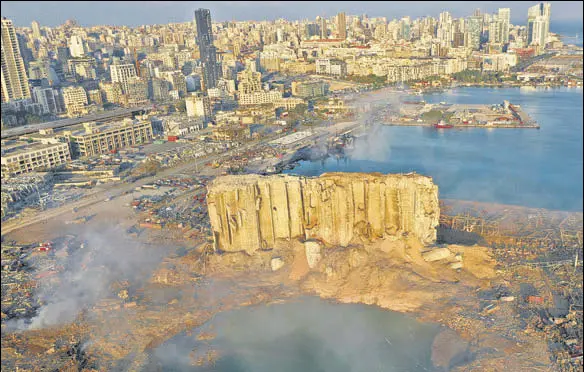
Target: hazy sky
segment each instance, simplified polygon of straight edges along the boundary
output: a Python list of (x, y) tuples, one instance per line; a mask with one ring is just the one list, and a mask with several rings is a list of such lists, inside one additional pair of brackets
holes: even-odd
[[(390, 20), (408, 15), (413, 18), (424, 16), (438, 16), (441, 11), (448, 10), (456, 17), (471, 15), (474, 9), (479, 8), (484, 12), (496, 12), (496, 8), (505, 7), (511, 8), (511, 19), (513, 24), (526, 24), (527, 8), (538, 2), (510, 1), (506, 2), (490, 1), (435, 1), (410, 2), (406, 1), (265, 1), (202, 1), (198, 2), (164, 1), (111, 1), (74, 2), (46, 1), (39, 2), (29, 1), (1, 1), (1, 15), (12, 20), (18, 26), (29, 26), (33, 20), (39, 21), (41, 25), (54, 26), (61, 24), (68, 19), (76, 19), (82, 26), (99, 25), (121, 25), (136, 26), (144, 24), (161, 24), (191, 21), (196, 8), (210, 8), (213, 21), (240, 20), (273, 20), (281, 17), (289, 20), (304, 19), (314, 19), (317, 15), (332, 16), (341, 10), (349, 14), (366, 14), (371, 17), (384, 16)], [(552, 5), (552, 32), (554, 22), (567, 21), (582, 23), (583, 1), (549, 1)]]

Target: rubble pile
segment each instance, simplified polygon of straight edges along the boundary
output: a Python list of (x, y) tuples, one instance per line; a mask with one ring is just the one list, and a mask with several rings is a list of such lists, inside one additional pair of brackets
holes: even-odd
[(9, 320), (28, 319), (34, 316), (40, 305), (34, 294), (37, 284), (34, 279), (28, 259), (33, 246), (6, 246), (2, 245), (1, 298), (1, 313), (2, 321)]
[(582, 242), (583, 218), (582, 213), (550, 211), (504, 206), (481, 207), (469, 202), (452, 202), (443, 207), (439, 226), (458, 233), (460, 238), (475, 233), (485, 244), (489, 245), (498, 263), (499, 273), (507, 284), (479, 294), (481, 317), (495, 328), (498, 324), (489, 319), (505, 319), (506, 312), (519, 317), (520, 325), (509, 329), (516, 334), (523, 333), (544, 339), (548, 345), (548, 351), (556, 369), (562, 371), (580, 371), (583, 365), (582, 356), (583, 299), (582, 290), (582, 258), (584, 254)]
[(208, 234), (210, 227), (207, 211), (204, 188), (211, 178), (205, 176), (191, 177), (177, 177), (158, 179), (152, 184), (142, 186), (141, 190), (153, 189), (159, 193), (152, 195), (142, 195), (132, 201), (129, 205), (133, 207), (135, 211), (141, 213), (137, 227), (131, 228), (127, 233), (139, 235), (138, 228), (156, 229), (160, 230), (167, 229), (173, 229), (181, 232), (184, 238), (188, 239)]
[(50, 173), (43, 173), (38, 172), (34, 173), (30, 173), (10, 178), (3, 178), (1, 182), (1, 206), (2, 220), (12, 216), (21, 209), (39, 200), (39, 193), (49, 188), (51, 183), (52, 178)]

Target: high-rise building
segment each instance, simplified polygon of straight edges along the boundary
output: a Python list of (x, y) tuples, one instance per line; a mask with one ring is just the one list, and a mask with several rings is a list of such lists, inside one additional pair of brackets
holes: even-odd
[(500, 23), (500, 34), (499, 39), (500, 37), (500, 42), (505, 44), (509, 42), (510, 13), (510, 9), (508, 8), (499, 8), (498, 11), (498, 20)]
[(212, 114), (211, 105), (209, 97), (205, 97), (200, 94), (187, 97), (185, 101), (186, 105), (187, 117), (201, 117), (206, 122), (210, 119)]
[(346, 39), (347, 37), (346, 22), (346, 16), (344, 12), (342, 12), (337, 14), (337, 30), (338, 38), (341, 39)]
[(137, 76), (134, 64), (128, 63), (125, 64), (114, 64), (110, 65), (111, 79), (113, 83), (120, 83), (124, 94), (127, 94), (128, 90), (128, 83), (131, 78)]
[(6, 102), (11, 100), (29, 98), (31, 97), (24, 61), (20, 53), (19, 45), (15, 29), (11, 20), (4, 17), (1, 24), (1, 42), (2, 46), (1, 51), (1, 102)]
[(468, 17), (466, 24), (465, 41), (465, 45), (477, 51), (480, 47), (480, 42), (483, 25), (482, 24), (482, 17), (479, 13), (479, 15), (475, 15)]
[(453, 37), (453, 47), (457, 48), (458, 47), (464, 46), (464, 33), (462, 32), (454, 32)]
[(540, 3), (528, 9), (527, 32), (528, 39), (527, 41), (529, 45), (537, 44), (542, 48), (544, 47), (548, 36), (551, 13), (551, 4), (547, 3)]
[(407, 16), (402, 18), (399, 22), (399, 28), (400, 26), (399, 32), (400, 38), (405, 40), (409, 40), (410, 38), (411, 25), (411, 21), (409, 16)]
[(64, 110), (61, 104), (58, 91), (52, 88), (48, 87), (36, 87), (32, 89), (32, 97), (34, 102), (42, 105), (44, 114), (55, 114), (60, 113)]
[(488, 26), (488, 35), (489, 35), (488, 39), (489, 43), (493, 44), (494, 43), (502, 43), (501, 38), (502, 32), (501, 28), (503, 23), (499, 21), (498, 15), (494, 15), (490, 22)]
[(450, 46), (453, 39), (453, 32), (452, 17), (449, 12), (442, 12), (439, 16), (439, 23), (437, 31), (437, 36), (443, 46), (451, 47)]
[(156, 101), (164, 101), (169, 99), (170, 83), (163, 79), (158, 78), (154, 78), (150, 80), (149, 89), (150, 90), (149, 94), (150, 98)]
[(72, 57), (82, 57), (84, 56), (86, 51), (85, 48), (83, 39), (78, 35), (72, 35), (70, 39), (70, 53)]
[(328, 37), (328, 31), (327, 27), (326, 18), (322, 17), (321, 17), (319, 21), (320, 37), (322, 39), (327, 39)]
[(33, 38), (35, 39), (39, 39), (41, 38), (41, 34), (40, 25), (35, 19), (31, 24)]
[(84, 88), (80, 86), (71, 86), (62, 89), (62, 93), (68, 116), (73, 117), (77, 116), (83, 113), (86, 105), (88, 104), (87, 94)]
[(238, 86), (238, 92), (241, 94), (246, 94), (260, 91), (262, 90), (261, 81), (261, 73), (252, 71), (249, 69), (245, 70), (237, 74)]
[(197, 35), (197, 42), (199, 49), (200, 57), (203, 67), (203, 88), (206, 92), (207, 89), (216, 87), (217, 82), (219, 78), (219, 73), (217, 64), (216, 49), (213, 43), (212, 24), (211, 19), (210, 10), (206, 9), (197, 9), (195, 12), (195, 19)]
[(128, 106), (135, 107), (149, 103), (148, 102), (148, 92), (149, 92), (147, 79), (135, 76), (128, 79), (127, 86), (127, 91), (126, 93), (128, 101)]

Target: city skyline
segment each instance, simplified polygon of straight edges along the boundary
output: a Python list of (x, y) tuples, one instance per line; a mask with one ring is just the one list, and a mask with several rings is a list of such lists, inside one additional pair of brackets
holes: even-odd
[[(63, 11), (64, 2), (21, 2), (3, 1), (1, 6), (3, 15), (13, 20), (16, 27), (30, 27), (33, 21), (39, 22), (41, 26), (53, 27), (63, 23), (68, 19), (75, 19), (83, 26), (106, 25), (124, 25), (132, 27), (149, 24), (179, 23), (192, 21), (194, 10), (201, 7), (210, 9), (214, 20), (218, 22), (231, 20), (242, 21), (274, 20), (280, 18), (291, 20), (313, 19), (317, 16), (331, 17), (340, 12), (355, 15), (366, 14), (370, 17), (385, 17), (389, 20), (406, 16), (417, 18), (426, 16), (437, 17), (441, 11), (449, 11), (454, 18), (470, 16), (477, 7), (486, 13), (494, 13), (498, 9), (503, 7), (511, 9), (511, 23), (522, 25), (527, 24), (527, 11), (538, 2), (475, 2), (471, 3), (451, 2), (419, 2), (421, 7), (412, 7), (409, 3), (361, 2), (358, 7), (354, 2), (315, 3), (311, 2), (281, 2), (277, 1), (265, 2), (250, 1), (240, 2), (158, 2), (142, 2), (137, 12), (135, 2), (66, 2), (67, 13)], [(554, 1), (551, 21), (577, 22), (582, 23), (582, 2)]]

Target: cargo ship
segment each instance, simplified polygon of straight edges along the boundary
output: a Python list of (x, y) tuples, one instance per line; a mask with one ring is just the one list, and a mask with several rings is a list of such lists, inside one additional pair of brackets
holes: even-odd
[(442, 120), (438, 121), (440, 122), (434, 124), (434, 128), (437, 129), (449, 129), (455, 127), (451, 124), (448, 124), (446, 123)]

